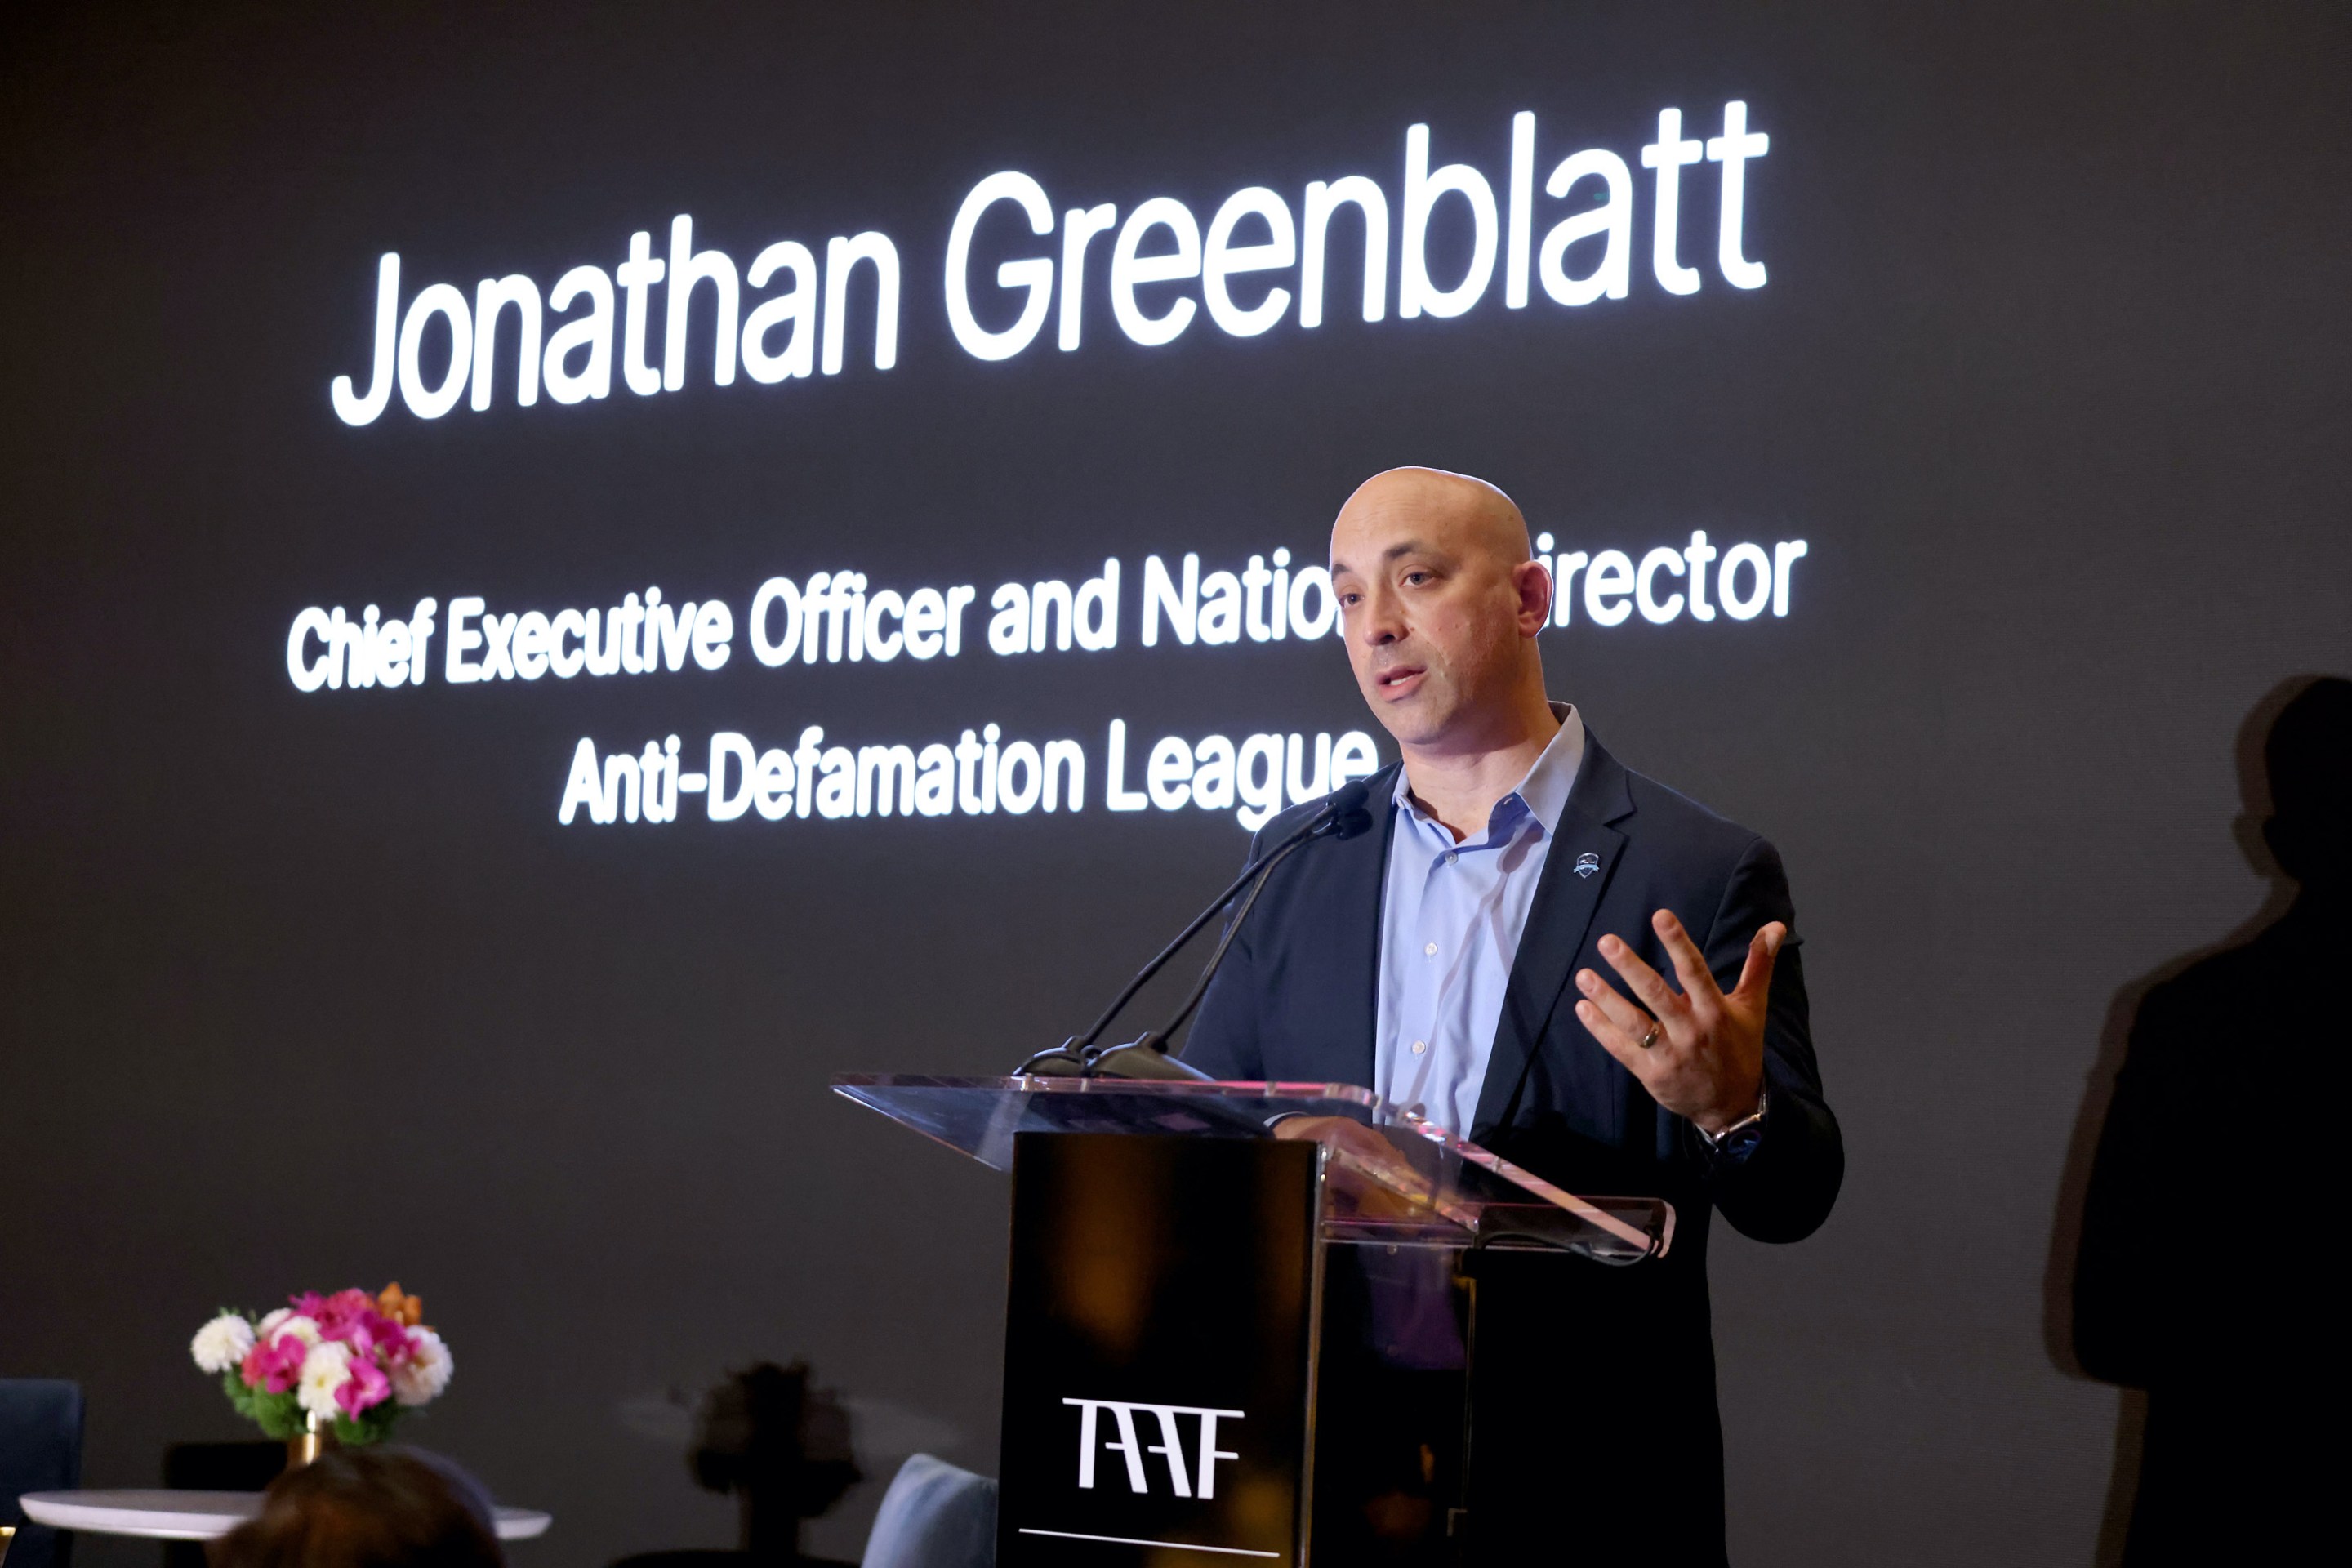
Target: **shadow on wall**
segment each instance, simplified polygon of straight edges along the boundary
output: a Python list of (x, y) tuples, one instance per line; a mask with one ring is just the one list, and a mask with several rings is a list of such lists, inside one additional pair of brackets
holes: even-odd
[(2347, 957), (2352, 957), (2352, 680), (2300, 676), (2268, 693), (2240, 728), (2237, 749), (2244, 811), (2235, 823), (2242, 848), (2273, 887), (2263, 909), (2236, 931), (2124, 987), (2115, 998), (2072, 1146), (2053, 1237), (2044, 1315), (2053, 1357), (2065, 1372), (2123, 1385), (2113, 1476), (2097, 1554), (2100, 1564), (2289, 1561), (2291, 1544), (2324, 1538), (2334, 1500), (2320, 1469), (2334, 1444), (2309, 1435), (2333, 1428), (2343, 1359), (2322, 1313), (2322, 1271), (2336, 1250), (2329, 1178), (2346, 1167), (2346, 1058), (2352, 1051)]
[(736, 1496), (740, 1512), (739, 1548), (732, 1552), (691, 1550), (637, 1554), (617, 1560), (612, 1568), (743, 1568), (769, 1564), (835, 1568), (801, 1553), (802, 1525), (829, 1510), (862, 1478), (852, 1456), (851, 1415), (833, 1392), (814, 1386), (808, 1364), (797, 1361), (788, 1367), (764, 1362), (732, 1375), (705, 1394), (686, 1459), (698, 1486)]

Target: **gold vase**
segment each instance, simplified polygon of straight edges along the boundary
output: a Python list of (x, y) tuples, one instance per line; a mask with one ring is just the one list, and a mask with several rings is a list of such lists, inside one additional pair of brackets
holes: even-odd
[(287, 1470), (298, 1469), (314, 1462), (331, 1442), (331, 1435), (315, 1412), (305, 1412), (305, 1431), (287, 1441)]

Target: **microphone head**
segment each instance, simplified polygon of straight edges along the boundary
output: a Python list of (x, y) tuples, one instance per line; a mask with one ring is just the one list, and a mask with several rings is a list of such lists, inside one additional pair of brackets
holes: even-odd
[(1369, 787), (1363, 780), (1351, 780), (1332, 794), (1328, 809), (1333, 813), (1333, 836), (1341, 839), (1352, 838), (1370, 831), (1374, 824), (1369, 806)]

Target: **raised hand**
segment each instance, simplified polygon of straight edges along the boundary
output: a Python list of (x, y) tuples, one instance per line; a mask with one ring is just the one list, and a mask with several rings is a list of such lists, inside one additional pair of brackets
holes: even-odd
[(1700, 952), (1672, 911), (1658, 910), (1652, 920), (1682, 986), (1678, 991), (1615, 935), (1602, 937), (1598, 949), (1633, 994), (1631, 1001), (1590, 968), (1577, 972), (1577, 1016), (1595, 1039), (1639, 1079), (1658, 1103), (1713, 1134), (1754, 1112), (1761, 1096), (1764, 1028), (1771, 974), (1788, 927), (1778, 921), (1768, 923), (1752, 939), (1740, 979), (1728, 994), (1719, 989)]

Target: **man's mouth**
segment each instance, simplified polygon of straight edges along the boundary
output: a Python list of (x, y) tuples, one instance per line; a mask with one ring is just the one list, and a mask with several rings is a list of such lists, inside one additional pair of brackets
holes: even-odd
[(1415, 689), (1425, 672), (1424, 667), (1414, 665), (1400, 665), (1381, 671), (1375, 678), (1375, 685), (1384, 697), (1401, 698)]

